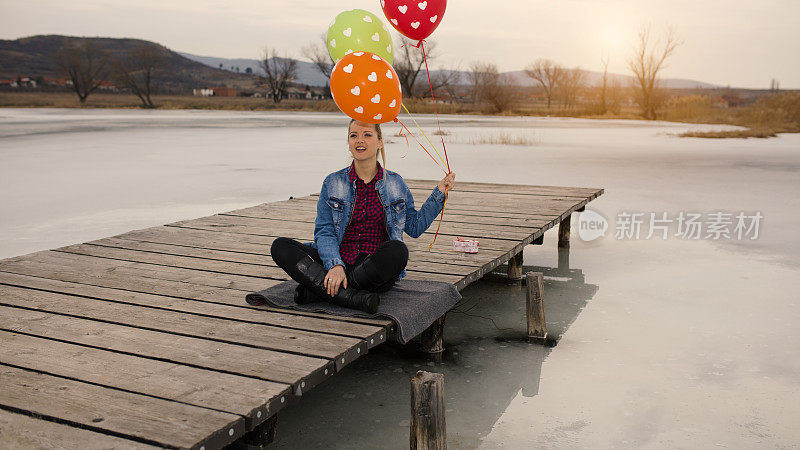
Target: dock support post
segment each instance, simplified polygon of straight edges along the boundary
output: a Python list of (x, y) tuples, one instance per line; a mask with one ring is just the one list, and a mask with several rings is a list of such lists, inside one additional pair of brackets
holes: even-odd
[(444, 396), (444, 374), (418, 371), (411, 381), (411, 409), (410, 432), (410, 450), (431, 450), (446, 449), (446, 430)]
[(527, 292), (526, 299), (527, 333), (530, 342), (544, 342), (547, 336), (543, 292), (543, 274), (540, 272), (527, 272), (526, 277)]
[(230, 448), (240, 450), (260, 450), (268, 448), (267, 445), (273, 442), (276, 437), (277, 414), (275, 414), (237, 440)]
[(558, 248), (558, 260), (557, 273), (561, 276), (569, 276), (570, 271), (569, 252), (570, 252), (569, 248)]
[(559, 223), (559, 229), (558, 248), (569, 248), (570, 244), (569, 242), (570, 238), (570, 232), (571, 214), (564, 219)]
[(510, 281), (518, 281), (522, 279), (523, 261), (523, 255), (524, 251), (521, 249), (519, 253), (511, 257), (508, 262), (507, 275)]
[(424, 331), (420, 335), (420, 350), (425, 353), (434, 354), (440, 354), (444, 351), (443, 342), (443, 338), (444, 324), (446, 315), (444, 315), (435, 321)]

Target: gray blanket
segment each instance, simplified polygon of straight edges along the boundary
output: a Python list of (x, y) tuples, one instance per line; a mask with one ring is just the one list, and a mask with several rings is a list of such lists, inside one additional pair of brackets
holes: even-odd
[(340, 307), (326, 302), (318, 302), (302, 305), (294, 303), (293, 296), (297, 283), (292, 280), (287, 281), (258, 292), (248, 294), (245, 301), (252, 305), (267, 305), (278, 308), (284, 308), (310, 312), (318, 312), (342, 316), (372, 318), (389, 318), (397, 324), (398, 331), (395, 338), (398, 343), (405, 344), (425, 330), (437, 319), (442, 316), (460, 301), (461, 295), (453, 284), (443, 282), (408, 280), (404, 279), (396, 282), (392, 289), (380, 295), (381, 301), (376, 314), (370, 314), (362, 311)]

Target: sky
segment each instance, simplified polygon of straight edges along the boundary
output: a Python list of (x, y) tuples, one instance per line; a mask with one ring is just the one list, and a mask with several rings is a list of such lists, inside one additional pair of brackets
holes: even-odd
[[(438, 46), (439, 57), (433, 61), (432, 69), (466, 69), (474, 61), (493, 62), (503, 71), (520, 70), (539, 58), (549, 58), (564, 66), (601, 71), (601, 54), (607, 49), (610, 56), (609, 72), (629, 73), (626, 62), (638, 32), (643, 26), (650, 26), (654, 37), (662, 36), (670, 26), (682, 43), (663, 71), (663, 77), (692, 79), (724, 86), (751, 88), (768, 88), (772, 78), (779, 80), (781, 88), (799, 89), (800, 82), (800, 0), (767, 0), (743, 2), (736, 0), (610, 0), (450, 0), (441, 24), (430, 37)], [(11, 39), (40, 34), (58, 34), (78, 36), (139, 38), (156, 42), (174, 50), (206, 56), (233, 58), (258, 58), (266, 45), (290, 56), (302, 59), (301, 48), (319, 39), (335, 16), (345, 10), (361, 8), (383, 17), (379, 0), (352, 0), (344, 2), (325, 0), (128, 0), (0, 0), (0, 39)]]

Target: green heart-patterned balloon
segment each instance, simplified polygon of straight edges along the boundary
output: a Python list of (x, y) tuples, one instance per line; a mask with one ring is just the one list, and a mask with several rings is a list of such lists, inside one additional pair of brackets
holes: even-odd
[(361, 9), (354, 9), (338, 14), (327, 30), (327, 47), (332, 58), (336, 62), (349, 53), (360, 51), (365, 51), (379, 55), (391, 65), (393, 61), (393, 45), (391, 36), (388, 29), (380, 19), (374, 14)]

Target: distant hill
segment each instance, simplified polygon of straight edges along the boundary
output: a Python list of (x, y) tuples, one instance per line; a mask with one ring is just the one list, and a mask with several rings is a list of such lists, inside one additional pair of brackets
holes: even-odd
[[(192, 89), (216, 86), (230, 86), (252, 91), (259, 75), (264, 75), (257, 59), (211, 57), (173, 51), (156, 43), (138, 39), (94, 38), (73, 37), (57, 35), (40, 35), (12, 40), (0, 40), (0, 79), (12, 79), (19, 76), (59, 78), (63, 76), (53, 62), (51, 55), (64, 45), (89, 40), (112, 56), (120, 56), (130, 49), (143, 45), (157, 47), (166, 57), (161, 71), (155, 74), (155, 83), (160, 93), (189, 93)], [(297, 84), (322, 87), (327, 85), (328, 80), (312, 63), (298, 60)], [(711, 84), (693, 80), (665, 79), (662, 84), (668, 88), (683, 89), (719, 87)], [(515, 79), (517, 85), (531, 86), (536, 83), (521, 71), (506, 72)], [(602, 73), (587, 71), (586, 81), (591, 85), (599, 85), (602, 81)], [(617, 80), (624, 85), (630, 84), (633, 78), (629, 75), (609, 74), (611, 80)], [(467, 71), (459, 71), (461, 84), (468, 84)], [(246, 74), (248, 67), (252, 73)], [(431, 71), (434, 76), (437, 71)]]
[(141, 46), (153, 46), (163, 52), (165, 58), (161, 68), (154, 76), (154, 84), (159, 87), (159, 91), (165, 93), (186, 93), (195, 88), (202, 88), (210, 86), (226, 86), (251, 87), (255, 78), (251, 75), (233, 73), (229, 71), (216, 69), (184, 57), (169, 49), (153, 42), (135, 39), (101, 38), (85, 38), (54, 35), (39, 35), (13, 40), (0, 40), (0, 78), (11, 79), (21, 75), (33, 77), (44, 77), (59, 78), (64, 76), (53, 62), (52, 56), (60, 47), (89, 40), (112, 57), (123, 55), (127, 50)]
[[(238, 73), (245, 73), (248, 68), (255, 74), (263, 76), (265, 74), (257, 59), (233, 58), (225, 58), (206, 56), (201, 56), (182, 52), (178, 52), (180, 55), (192, 60), (214, 68), (219, 68), (222, 64), (222, 69), (229, 71), (236, 72), (236, 68), (239, 69)], [(329, 79), (322, 74), (313, 63), (297, 60), (297, 78), (296, 83), (305, 85), (322, 87), (327, 86)]]
[[(219, 68), (221, 63), (223, 70), (235, 71), (238, 66), (241, 72), (245, 72), (247, 68), (260, 75), (264, 74), (257, 59), (236, 59), (195, 55), (190, 53), (178, 52), (182, 56), (210, 67)], [(298, 60), (298, 74), (296, 83), (313, 86), (326, 86), (329, 80), (321, 74), (313, 63)], [(712, 84), (694, 80), (671, 79), (662, 79), (662, 86), (671, 89), (693, 89), (697, 88), (708, 89), (721, 87)], [(515, 84), (522, 86), (532, 86), (537, 83), (525, 74), (523, 70), (506, 72), (515, 80)], [(616, 81), (625, 87), (633, 82), (633, 77), (628, 75), (609, 73), (609, 82)], [(586, 71), (586, 78), (587, 84), (597, 86), (602, 84), (602, 72)], [(460, 84), (468, 84), (467, 71), (458, 71)], [(440, 71), (433, 70), (430, 74), (434, 75)]]
[[(718, 88), (721, 86), (694, 80), (666, 78), (661, 80), (661, 87), (672, 89), (707, 89)], [(517, 81), (517, 84), (524, 86), (533, 86), (536, 82), (532, 78), (528, 77), (524, 71), (520, 71), (506, 72), (510, 75)], [(608, 82), (617, 82), (623, 86), (627, 86), (634, 82), (634, 76), (612, 73), (608, 73)], [(586, 83), (591, 86), (598, 86), (602, 85), (603, 72), (586, 71), (585, 79)]]

